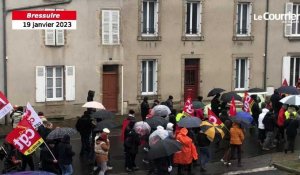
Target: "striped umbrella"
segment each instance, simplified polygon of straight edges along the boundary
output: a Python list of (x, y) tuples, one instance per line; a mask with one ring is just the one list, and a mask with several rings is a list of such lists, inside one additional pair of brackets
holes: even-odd
[(200, 123), (200, 128), (203, 132), (203, 133), (207, 135), (207, 137), (211, 142), (215, 139), (217, 135), (221, 136), (221, 138), (223, 138), (225, 134), (224, 133), (222, 129), (221, 130), (221, 126), (211, 123), (207, 121), (202, 121), (201, 125)]

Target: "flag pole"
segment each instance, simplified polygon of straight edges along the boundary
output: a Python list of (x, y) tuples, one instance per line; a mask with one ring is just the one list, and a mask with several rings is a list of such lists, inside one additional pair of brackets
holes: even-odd
[(51, 154), (55, 161), (56, 160), (57, 160), (52, 152), (46, 143), (45, 141), (44, 143), (48, 150)]

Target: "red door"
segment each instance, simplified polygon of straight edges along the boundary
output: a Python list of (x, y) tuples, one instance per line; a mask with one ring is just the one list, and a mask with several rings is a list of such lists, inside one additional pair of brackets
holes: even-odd
[(118, 66), (116, 65), (104, 65), (103, 68), (103, 104), (107, 110), (111, 111), (112, 112), (117, 112), (118, 110), (118, 70)]
[(199, 60), (197, 59), (186, 59), (185, 62), (184, 82), (184, 100), (185, 102), (187, 97), (191, 97), (192, 99), (193, 100), (197, 98), (198, 94), (199, 74)]

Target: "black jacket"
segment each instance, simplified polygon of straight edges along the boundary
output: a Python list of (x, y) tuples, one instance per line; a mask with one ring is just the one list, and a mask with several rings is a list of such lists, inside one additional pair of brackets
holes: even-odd
[(299, 121), (295, 119), (289, 119), (285, 121), (286, 131), (287, 137), (291, 137), (293, 138), (297, 136), (297, 129), (299, 126)]
[(198, 136), (198, 143), (199, 147), (205, 147), (209, 146), (211, 142), (210, 141), (207, 137), (207, 135), (203, 133), (199, 133)]
[(253, 105), (251, 109), (253, 119), (254, 118), (257, 122), (260, 112), (261, 114), (259, 106), (257, 102), (258, 101), (254, 101)]
[(221, 108), (220, 102), (218, 98), (214, 97), (211, 101), (211, 109), (214, 114), (218, 116), (219, 116), (220, 110), (220, 106)]
[(59, 143), (58, 148), (58, 163), (62, 165), (68, 165), (72, 163), (72, 158), (75, 154), (72, 150), (72, 146), (70, 144), (70, 136), (66, 135), (68, 136), (66, 136), (61, 140), (63, 141)]
[(262, 122), (263, 122), (264, 126), (265, 126), (265, 130), (266, 132), (271, 131), (271, 132), (274, 131), (274, 130), (276, 123), (274, 116), (274, 114), (269, 112), (268, 112), (265, 116)]
[(147, 101), (143, 101), (141, 104), (141, 115), (142, 117), (146, 117), (148, 115), (150, 107), (149, 106), (148, 102)]
[(78, 131), (82, 136), (86, 136), (88, 137), (91, 133), (93, 126), (92, 121), (89, 115), (84, 115), (80, 118), (79, 118), (76, 124), (76, 128)]
[[(40, 154), (41, 160), (41, 164), (43, 172), (44, 171), (51, 172), (57, 174), (59, 174), (58, 164), (57, 163), (53, 163), (54, 158), (52, 156), (48, 149), (45, 147), (43, 148), (42, 149)], [(54, 152), (52, 148), (51, 150), (53, 152)]]
[(282, 103), (280, 101), (281, 97), (278, 92), (276, 93), (275, 93), (271, 96), (270, 100), (272, 103), (272, 107), (275, 113), (278, 113), (282, 105)]
[(138, 148), (140, 144), (140, 138), (138, 134), (132, 129), (126, 128), (125, 132), (124, 147), (124, 151), (129, 153), (132, 154), (137, 154), (138, 152)]

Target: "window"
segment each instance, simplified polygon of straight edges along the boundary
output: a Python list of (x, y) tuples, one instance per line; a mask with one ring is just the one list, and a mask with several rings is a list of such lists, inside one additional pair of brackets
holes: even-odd
[(157, 92), (157, 64), (156, 60), (143, 60), (141, 63), (141, 87), (142, 95), (149, 95), (156, 94)]
[(300, 57), (298, 56), (287, 56), (283, 58), (283, 62), (282, 75), (282, 80), (286, 79), (288, 83), (288, 85), (292, 86), (296, 86), (297, 83), (299, 78), (300, 78)]
[(201, 35), (201, 9), (200, 2), (198, 1), (194, 2), (187, 1), (186, 6), (186, 14), (185, 25), (186, 23), (185, 30), (185, 34), (188, 35)]
[(120, 29), (119, 16), (119, 10), (102, 10), (102, 44), (105, 45), (116, 45), (120, 44), (120, 34), (119, 27)]
[[(63, 29), (46, 29), (45, 32), (45, 45), (50, 46), (63, 46), (65, 44), (64, 31)], [(44, 11), (63, 11), (63, 9), (47, 9)]]
[(154, 36), (158, 35), (158, 4), (157, 0), (144, 0), (142, 1), (141, 14), (141, 32), (142, 36)]
[(73, 66), (37, 66), (36, 69), (36, 102), (55, 101), (60, 101), (64, 100), (64, 96), (67, 101), (74, 100), (75, 100), (75, 67)]
[(292, 35), (296, 35), (300, 36), (300, 21), (299, 23), (300, 19), (300, 4), (293, 4), (293, 14), (298, 16), (297, 17), (295, 20), (292, 20)]
[(248, 60), (247, 58), (239, 58), (235, 60), (235, 90), (241, 90), (248, 89), (249, 70), (249, 65)]
[(239, 36), (249, 36), (251, 32), (251, 22), (252, 8), (252, 4), (250, 3), (241, 3), (241, 2), (237, 4), (236, 21), (236, 34)]

